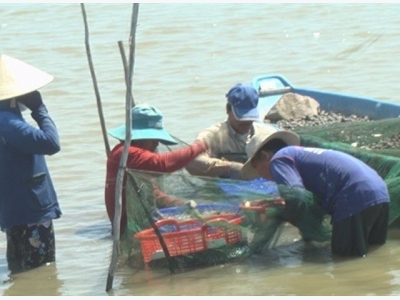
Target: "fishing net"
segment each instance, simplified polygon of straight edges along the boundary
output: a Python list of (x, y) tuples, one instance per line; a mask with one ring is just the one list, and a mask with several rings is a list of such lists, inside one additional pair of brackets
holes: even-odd
[[(127, 254), (135, 257), (135, 261), (142, 260), (145, 266), (153, 266), (159, 262), (165, 264), (166, 255), (159, 234), (166, 245), (170, 256), (174, 263), (184, 267), (195, 265), (212, 265), (226, 262), (233, 259), (242, 259), (255, 252), (259, 253), (271, 247), (279, 228), (289, 221), (299, 228), (301, 236), (306, 240), (322, 242), (330, 240), (330, 226), (328, 222), (324, 222), (326, 217), (311, 193), (301, 189), (277, 185), (273, 182), (259, 179), (247, 182), (192, 176), (184, 173), (168, 174), (128, 170), (126, 188), (128, 225), (123, 237)], [(165, 202), (166, 197), (172, 200), (178, 199), (183, 200), (185, 204), (181, 206), (159, 208), (158, 202)]]
[[(315, 195), (304, 189), (281, 185), (262, 179), (247, 181), (191, 176), (184, 171), (168, 174), (132, 170), (128, 170), (126, 186), (127, 212), (128, 225), (121, 241), (122, 249), (128, 256), (133, 267), (165, 267), (167, 263), (171, 268), (181, 268), (214, 265), (247, 258), (254, 253), (259, 253), (275, 246), (283, 227), (289, 224), (296, 226), (301, 237), (306, 241), (325, 242), (330, 240), (331, 234), (330, 217), (324, 214)], [(300, 136), (302, 145), (343, 151), (358, 158), (374, 168), (387, 184), (391, 198), (389, 223), (392, 224), (400, 215), (400, 152), (393, 142), (400, 133), (400, 119), (379, 120), (347, 124), (324, 125), (294, 129)], [(180, 206), (168, 207), (166, 199), (178, 199), (187, 204)], [(181, 147), (186, 145), (182, 142), (171, 148), (160, 148), (159, 151), (169, 151), (176, 147)], [(198, 204), (194, 208), (193, 201)]]
[(400, 151), (399, 147), (400, 143), (400, 118), (392, 118), (390, 119), (368, 121), (361, 121), (349, 123), (345, 122), (343, 123), (327, 124), (316, 126), (312, 126), (299, 128), (295, 131), (305, 139), (311, 143), (315, 140), (315, 143), (321, 143), (331, 142), (335, 143), (337, 148), (348, 148), (369, 150), (370, 155), (379, 154), (400, 157)]
[[(164, 267), (172, 261), (175, 268), (185, 268), (195, 266), (206, 266), (244, 259), (254, 253), (259, 253), (274, 246), (282, 228), (290, 223), (299, 228), (299, 233), (305, 240), (323, 242), (330, 240), (331, 229), (328, 216), (324, 215), (312, 193), (302, 189), (278, 185), (271, 181), (260, 179), (245, 181), (193, 176), (183, 171), (170, 174), (132, 170), (128, 170), (125, 190), (127, 202), (127, 229), (122, 237), (121, 244), (122, 251), (127, 254), (133, 267)], [(180, 199), (184, 205), (168, 207), (168, 203)]]

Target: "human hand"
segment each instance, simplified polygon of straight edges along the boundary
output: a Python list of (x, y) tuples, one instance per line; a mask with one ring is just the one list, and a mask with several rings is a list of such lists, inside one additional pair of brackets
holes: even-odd
[(42, 98), (40, 93), (37, 91), (35, 91), (18, 97), (16, 97), (16, 100), (24, 105), (32, 111), (35, 110), (43, 104)]

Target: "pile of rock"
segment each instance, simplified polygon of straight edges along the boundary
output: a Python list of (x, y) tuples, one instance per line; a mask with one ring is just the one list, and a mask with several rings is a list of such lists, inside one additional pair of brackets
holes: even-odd
[(368, 146), (371, 149), (399, 149), (399, 153), (400, 151), (400, 132), (391, 137), (383, 139), (376, 143)]
[(264, 121), (267, 123), (272, 123), (276, 124), (282, 128), (289, 130), (293, 130), (307, 126), (318, 126), (326, 124), (347, 122), (370, 121), (368, 117), (352, 115), (348, 116), (339, 113), (327, 112), (320, 109), (320, 105), (314, 98), (293, 93), (286, 93), (279, 100), (264, 117)]
[(360, 116), (354, 115), (346, 116), (342, 114), (338, 113), (328, 112), (322, 110), (316, 115), (307, 115), (300, 119), (284, 119), (273, 121), (268, 119), (263, 120), (267, 123), (273, 123), (284, 129), (289, 130), (294, 130), (298, 129), (302, 127), (311, 126), (318, 126), (326, 124), (342, 123), (347, 122), (372, 121), (368, 116)]

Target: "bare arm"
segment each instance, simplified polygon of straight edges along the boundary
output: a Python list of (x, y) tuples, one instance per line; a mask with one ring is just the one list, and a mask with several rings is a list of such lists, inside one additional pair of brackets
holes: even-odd
[(186, 166), (186, 169), (190, 174), (198, 176), (219, 177), (237, 179), (242, 179), (240, 172), (241, 168), (243, 164), (235, 162), (231, 162), (226, 160), (215, 158), (210, 157), (208, 154), (204, 153), (205, 154), (200, 155), (194, 160)]
[(219, 177), (237, 179), (242, 179), (240, 172), (243, 163), (234, 162), (221, 157), (226, 153), (235, 153), (244, 151), (244, 145), (240, 145), (230, 134), (226, 122), (222, 122), (214, 125), (199, 133), (196, 140), (202, 140), (209, 146), (206, 152), (203, 153), (197, 157), (190, 163), (186, 167), (186, 169), (190, 174), (198, 176)]

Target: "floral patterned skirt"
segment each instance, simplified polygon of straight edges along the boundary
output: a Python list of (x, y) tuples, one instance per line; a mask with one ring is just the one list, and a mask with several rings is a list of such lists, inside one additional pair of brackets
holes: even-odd
[(14, 226), (6, 230), (7, 242), (7, 260), (10, 271), (14, 273), (23, 271), (38, 267), (47, 263), (54, 262), (55, 260), (55, 238), (52, 220), (43, 223), (18, 226)]

